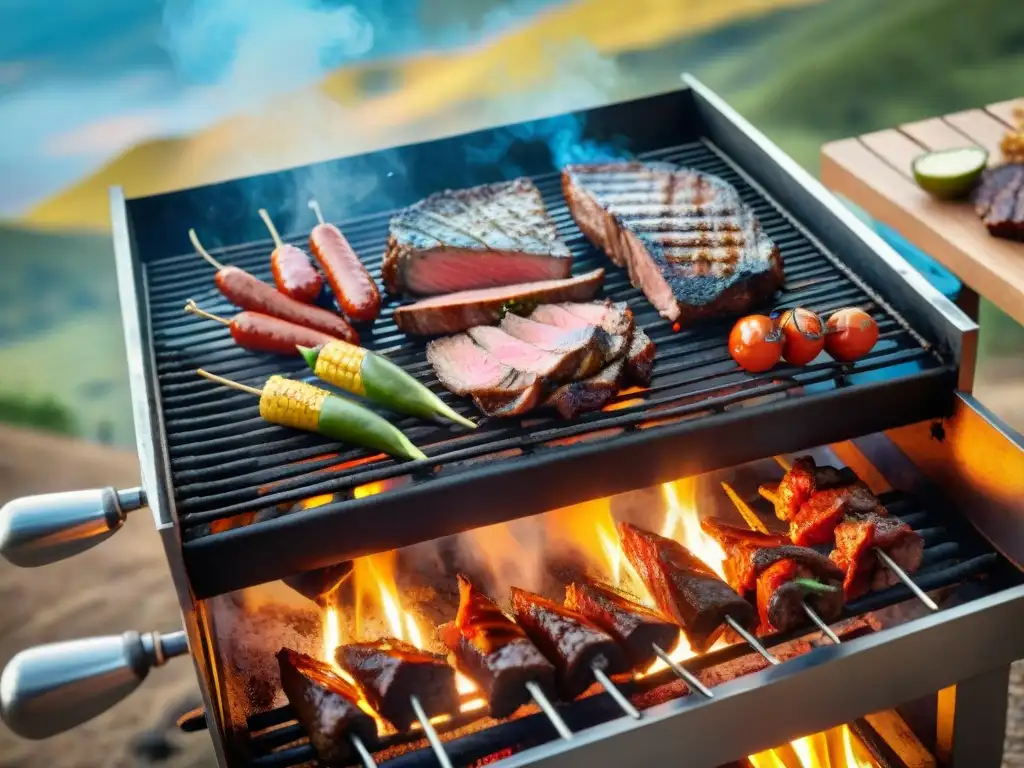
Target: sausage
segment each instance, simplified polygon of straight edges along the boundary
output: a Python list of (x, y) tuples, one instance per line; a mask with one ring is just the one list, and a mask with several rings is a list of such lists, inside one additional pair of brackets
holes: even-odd
[(332, 224), (320, 223), (310, 232), (310, 250), (322, 269), (341, 309), (348, 317), (357, 322), (371, 322), (379, 315), (381, 302), (378, 287), (340, 230)]
[(271, 267), (274, 280), (278, 290), (287, 296), (297, 301), (309, 304), (314, 302), (322, 292), (323, 280), (312, 264), (307, 254), (298, 247), (288, 244), (282, 244), (271, 253)]
[(335, 339), (339, 339), (358, 345), (359, 341), (358, 334), (343, 317), (320, 307), (301, 303), (279, 292), (273, 287), (240, 268), (227, 266), (217, 271), (215, 279), (218, 288), (227, 299), (243, 309), (273, 316), (282, 320), (322, 332)]
[(229, 327), (232, 337), (238, 345), (250, 351), (295, 356), (299, 355), (298, 346), (308, 347), (328, 343), (336, 339), (320, 331), (291, 323), (276, 317), (251, 311), (243, 311), (232, 318)]

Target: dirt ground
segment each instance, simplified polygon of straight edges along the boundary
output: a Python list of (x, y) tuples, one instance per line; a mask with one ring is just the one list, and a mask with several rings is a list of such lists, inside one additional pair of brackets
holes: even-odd
[[(130, 516), (124, 530), (97, 548), (66, 562), (39, 569), (17, 569), (0, 560), (0, 664), (5, 664), (15, 652), (35, 644), (133, 629), (167, 631), (180, 627), (179, 612), (162, 550), (147, 509)], [(0, 766), (36, 768), (92, 768), (98, 766), (132, 766), (148, 764), (133, 747), (140, 734), (159, 729), (169, 716), (199, 702), (193, 667), (183, 658), (153, 672), (129, 701), (73, 731), (41, 743), (19, 740), (0, 723)], [(105, 486), (130, 487), (139, 483), (135, 453), (0, 426), (0, 503), (25, 494)], [(1024, 361), (1005, 361), (988, 369), (976, 392), (983, 401), (1019, 430), (1024, 430), (1024, 405), (1019, 382), (1024, 380)], [(1013, 670), (1005, 767), (1024, 768), (1024, 666)], [(169, 738), (177, 753), (160, 764), (172, 768), (196, 768), (213, 764), (212, 747), (204, 734), (180, 735), (171, 726)]]

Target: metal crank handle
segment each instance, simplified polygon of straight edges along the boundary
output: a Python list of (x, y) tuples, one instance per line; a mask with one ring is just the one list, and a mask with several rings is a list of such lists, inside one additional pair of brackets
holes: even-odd
[(102, 713), (136, 689), (151, 669), (189, 651), (184, 630), (161, 635), (156, 632), (145, 634), (131, 631), (123, 634), (75, 640), (39, 646), (20, 652), (11, 659), (0, 676), (0, 713), (5, 724), (15, 733), (29, 739), (45, 739), (73, 728)]
[(128, 513), (146, 505), (145, 495), (141, 487), (119, 491), (110, 487), (101, 489), (37, 495), (14, 499), (0, 508), (0, 554), (12, 564), (21, 567), (33, 567), (45, 565), (73, 556), (100, 543), (117, 531), (123, 524)]

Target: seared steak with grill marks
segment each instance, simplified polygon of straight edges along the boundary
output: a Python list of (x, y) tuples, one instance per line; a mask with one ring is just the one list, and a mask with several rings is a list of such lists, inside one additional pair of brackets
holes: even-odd
[(744, 313), (772, 295), (784, 282), (782, 259), (778, 248), (763, 232), (752, 210), (742, 202), (736, 189), (715, 176), (663, 163), (615, 163), (567, 166), (562, 173), (563, 192), (580, 230), (617, 265), (627, 268), (633, 285), (640, 288), (665, 319), (687, 325), (705, 317)]
[(389, 292), (428, 295), (570, 277), (572, 263), (571, 252), (558, 236), (555, 225), (545, 208), (540, 193), (530, 180), (522, 179), (436, 193), (397, 214), (391, 221), (389, 239), (382, 267), (382, 277)]
[(984, 171), (981, 182), (973, 194), (973, 201), (977, 212), (992, 235), (1009, 239), (1024, 240), (1024, 164), (1011, 163)]
[(597, 323), (590, 323), (583, 318), (567, 310), (564, 305), (545, 304), (536, 308), (530, 315), (531, 320), (565, 329), (574, 329), (598, 327), (604, 335), (599, 337), (601, 348), (606, 364), (623, 357), (632, 338), (633, 329), (632, 313), (628, 314), (628, 323), (623, 334), (608, 331), (606, 327)]
[(597, 269), (584, 274), (561, 280), (548, 280), (500, 287), (466, 291), (426, 299), (398, 308), (393, 315), (399, 330), (411, 335), (434, 335), (459, 332), (475, 326), (495, 324), (500, 320), (503, 308), (508, 302), (537, 303), (568, 301), (590, 301), (603, 283), (604, 269)]

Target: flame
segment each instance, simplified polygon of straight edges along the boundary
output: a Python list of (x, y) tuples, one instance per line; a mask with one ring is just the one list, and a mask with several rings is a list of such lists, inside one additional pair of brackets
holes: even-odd
[(858, 756), (867, 750), (856, 749), (860, 742), (856, 740), (849, 727), (845, 725), (795, 740), (786, 745), (748, 756), (747, 760), (753, 768), (877, 768), (877, 763), (870, 758)]
[(666, 515), (661, 534), (667, 538), (676, 539), (723, 579), (726, 578), (724, 569), (725, 553), (721, 546), (700, 528), (700, 517), (696, 507), (696, 480), (691, 478), (662, 484), (661, 488), (666, 507)]
[(388, 489), (388, 485), (387, 481), (378, 481), (357, 486), (353, 488), (353, 495), (354, 499), (358, 499), (379, 494)]

